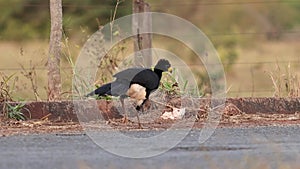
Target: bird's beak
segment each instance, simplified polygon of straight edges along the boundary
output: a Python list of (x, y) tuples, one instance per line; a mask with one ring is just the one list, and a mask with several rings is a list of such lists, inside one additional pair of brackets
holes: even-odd
[(168, 67), (168, 72), (172, 73), (173, 70), (171, 66), (169, 69)]

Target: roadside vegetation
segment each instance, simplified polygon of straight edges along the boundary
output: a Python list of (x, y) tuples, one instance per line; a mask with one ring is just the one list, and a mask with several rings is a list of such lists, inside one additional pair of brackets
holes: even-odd
[[(218, 51), (225, 68), (229, 97), (237, 97), (273, 96), (282, 97), (299, 97), (299, 46), (296, 39), (299, 33), (291, 34), (287, 32), (298, 31), (300, 20), (299, 13), (300, 3), (243, 4), (222, 5), (223, 1), (210, 2), (194, 0), (184, 2), (177, 0), (171, 2), (149, 0), (153, 11), (159, 11), (177, 15), (191, 21), (207, 34)], [(15, 100), (45, 100), (46, 96), (47, 76), (46, 63), (47, 59), (48, 41), (50, 25), (49, 20), (48, 1), (23, 0), (10, 1), (0, 0), (1, 7), (4, 12), (1, 21), (0, 33), (1, 69), (1, 102)], [(71, 88), (74, 64), (82, 46), (92, 33), (99, 29), (103, 25), (112, 20), (116, 1), (98, 1), (94, 0), (78, 1), (64, 0), (64, 30), (62, 63), (61, 67), (63, 83), (62, 99), (68, 99), (72, 98)], [(154, 36), (153, 46), (171, 51), (185, 61), (195, 73), (200, 94), (204, 96), (210, 93), (210, 85), (205, 69), (202, 65), (192, 51), (179, 42), (166, 37)], [(126, 39), (109, 51), (105, 59), (100, 63), (95, 85), (99, 85), (111, 80), (111, 75), (117, 71), (123, 58), (133, 52), (132, 40)], [(120, 3), (115, 18), (123, 16), (131, 13), (131, 1), (124, 0)], [(177, 90), (175, 83), (168, 81), (162, 83), (161, 88), (171, 93)], [(179, 11), (178, 6), (185, 6)], [(3, 88), (10, 86), (8, 90)], [(210, 5), (206, 3), (216, 3)], [(193, 13), (188, 11), (198, 11)], [(38, 11), (39, 15), (35, 16)]]

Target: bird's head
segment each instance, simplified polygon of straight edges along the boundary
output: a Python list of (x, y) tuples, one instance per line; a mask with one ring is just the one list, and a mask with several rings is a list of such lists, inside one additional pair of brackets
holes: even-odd
[(170, 62), (169, 61), (164, 59), (160, 59), (157, 64), (156, 63), (155, 69), (157, 69), (161, 70), (165, 72), (168, 71), (168, 72), (172, 72), (172, 68)]

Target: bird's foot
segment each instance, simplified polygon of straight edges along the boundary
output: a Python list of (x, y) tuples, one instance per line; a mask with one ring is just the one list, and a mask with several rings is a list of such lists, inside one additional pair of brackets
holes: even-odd
[(106, 121), (106, 123), (107, 125), (112, 124), (112, 125), (116, 125), (118, 124), (114, 121), (110, 119)]
[(128, 123), (128, 118), (125, 114), (123, 118), (122, 117), (122, 122), (126, 124)]
[(143, 129), (143, 125), (142, 127), (141, 123), (138, 123), (138, 129)]

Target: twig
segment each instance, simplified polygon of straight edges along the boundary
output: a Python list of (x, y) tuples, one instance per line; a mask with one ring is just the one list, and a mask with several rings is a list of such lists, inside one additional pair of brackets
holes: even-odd
[(171, 105), (160, 102), (159, 101), (151, 100), (152, 102), (165, 106), (173, 109), (177, 107), (171, 106)]
[(111, 43), (112, 41), (113, 31), (113, 27), (116, 15), (119, 4), (123, 2), (119, 0), (117, 0), (117, 2), (114, 9), (113, 15), (111, 16), (110, 29), (111, 33), (110, 31), (111, 35)]
[[(163, 103), (158, 101), (152, 100), (151, 101), (158, 104), (163, 105), (170, 108), (175, 109), (173, 108), (177, 109), (179, 109), (175, 107), (168, 104)], [(207, 110), (199, 108), (200, 109), (187, 108), (186, 106), (185, 109), (193, 111), (199, 111), (206, 112)]]
[(51, 116), (51, 113), (48, 114), (40, 119), (43, 120), (43, 121), (47, 119), (49, 119), (47, 118)]
[(39, 96), (37, 82), (36, 74), (35, 65), (32, 65), (32, 61), (30, 59), (30, 69), (28, 72), (20, 62), (19, 65), (21, 66), (22, 70), (21, 74), (22, 73), (29, 81), (30, 79), (31, 85), (31, 87), (33, 91), (35, 98), (36, 101), (41, 101), (40, 97)]

